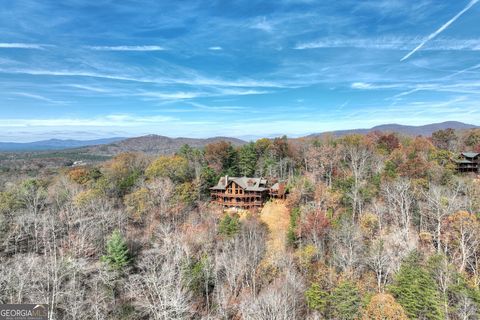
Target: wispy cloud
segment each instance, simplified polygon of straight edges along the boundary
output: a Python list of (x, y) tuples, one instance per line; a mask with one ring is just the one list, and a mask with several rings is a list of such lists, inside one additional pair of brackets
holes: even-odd
[(65, 86), (84, 90), (99, 93), (106, 93), (110, 91), (111, 90), (109, 90), (102, 88), (85, 85), (77, 84), (69, 84)]
[(453, 23), (458, 19), (466, 12), (471, 9), (474, 5), (480, 1), (480, 0), (471, 0), (468, 5), (451, 19), (434, 32), (432, 33), (423, 41), (416, 47), (411, 51), (404, 56), (400, 61), (404, 61), (410, 57), (416, 52), (422, 48), (427, 43), (436, 37), (441, 33), (444, 31)]
[(135, 95), (151, 98), (165, 100), (182, 100), (195, 98), (203, 95), (202, 93), (196, 92), (173, 92), (169, 93), (161, 92), (153, 92), (149, 91), (151, 92), (142, 92)]
[(455, 73), (448, 76), (447, 77), (447, 78), (451, 78), (459, 75), (464, 73), (468, 73), (480, 68), (480, 64), (478, 64), (471, 67), (466, 68), (456, 72)]
[[(407, 37), (381, 37), (379, 38), (362, 38), (350, 39), (328, 38), (319, 39), (314, 41), (299, 43), (293, 48), (297, 50), (315, 49), (330, 48), (354, 48), (367, 49), (390, 50), (410, 50), (411, 46), (418, 45), (425, 41), (419, 38)], [(430, 41), (427, 47), (424, 47), (424, 50), (436, 51), (447, 50), (458, 51), (456, 50), (475, 51), (480, 51), (480, 39), (454, 39), (447, 38), (443, 39), (437, 39)]]
[(349, 47), (356, 48), (389, 49), (397, 49), (404, 48), (405, 44), (413, 40), (411, 38), (389, 37), (385, 37), (381, 38), (362, 38), (352, 39), (330, 38), (325, 38), (307, 42), (300, 43), (295, 46), (294, 49), (301, 50), (307, 49), (328, 48), (345, 48)]
[(54, 104), (59, 104), (66, 103), (63, 101), (59, 101), (48, 98), (41, 95), (34, 94), (23, 92), (12, 92), (12, 94), (19, 96), (25, 97), (37, 100)]
[(42, 50), (46, 49), (49, 45), (42, 44), (26, 43), (0, 43), (0, 50), (1, 48), (8, 49), (35, 49)]
[(156, 45), (151, 45), (129, 46), (124, 45), (120, 46), (88, 46), (89, 49), (99, 51), (162, 51), (167, 50), (166, 48)]
[(234, 112), (245, 109), (245, 107), (241, 106), (211, 106), (195, 102), (189, 102), (190, 105), (198, 109), (208, 111), (230, 112)]
[(91, 118), (53, 118), (33, 119), (17, 118), (5, 119), (0, 119), (0, 127), (135, 127), (143, 124), (148, 125), (164, 123), (177, 120), (175, 118), (168, 116), (161, 115), (143, 116), (123, 114), (112, 114), (109, 115)]
[(217, 90), (218, 94), (216, 95), (234, 95), (238, 96), (249, 95), (254, 95), (267, 94), (271, 92), (271, 91), (262, 90), (246, 89), (230, 89), (226, 88), (228, 89), (221, 89)]
[(212, 46), (207, 49), (214, 51), (220, 51), (224, 49), (220, 46)]
[(399, 84), (379, 84), (373, 83), (359, 82), (355, 82), (351, 84), (351, 88), (356, 89), (366, 90), (385, 89), (397, 88), (403, 86)]
[(73, 77), (85, 77), (134, 82), (142, 83), (161, 84), (179, 84), (192, 86), (245, 87), (264, 87), (281, 88), (286, 86), (278, 82), (274, 82), (250, 79), (245, 79), (227, 80), (216, 78), (212, 78), (201, 76), (197, 74), (192, 74), (187, 77), (144, 77), (124, 75), (118, 75), (87, 71), (53, 70), (31, 69), (18, 69), (12, 68), (10, 69), (0, 68), (0, 73), (9, 74), (23, 74), (39, 76), (50, 76)]
[(267, 32), (272, 32), (273, 30), (273, 25), (265, 18), (267, 17), (263, 17), (259, 19), (258, 19), (250, 25), (250, 28), (257, 29)]

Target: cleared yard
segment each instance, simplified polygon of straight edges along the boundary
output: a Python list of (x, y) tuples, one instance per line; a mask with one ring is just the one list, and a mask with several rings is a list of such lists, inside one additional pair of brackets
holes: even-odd
[(271, 259), (276, 260), (277, 257), (284, 254), (286, 249), (286, 236), (290, 219), (290, 213), (283, 200), (277, 200), (266, 203), (260, 214), (260, 219), (268, 226), (269, 232), (269, 238), (267, 242), (267, 254)]

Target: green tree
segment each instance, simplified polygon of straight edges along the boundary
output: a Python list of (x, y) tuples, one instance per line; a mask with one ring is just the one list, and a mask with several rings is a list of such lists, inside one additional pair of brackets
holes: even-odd
[(240, 221), (238, 215), (234, 215), (226, 214), (221, 220), (218, 228), (219, 234), (229, 237), (233, 236), (233, 235), (237, 234), (240, 229)]
[(121, 270), (131, 263), (131, 257), (125, 240), (122, 236), (119, 230), (115, 230), (112, 234), (107, 242), (106, 255), (102, 256), (101, 260), (107, 264), (111, 269), (116, 270)]
[(193, 259), (186, 264), (183, 271), (184, 273), (186, 284), (191, 291), (197, 294), (207, 297), (214, 288), (213, 274), (211, 266), (209, 261), (208, 256), (205, 255), (198, 259)]
[(437, 288), (437, 285), (432, 277), (420, 263), (420, 255), (414, 251), (402, 264), (398, 273), (395, 275), (393, 284), (389, 287), (389, 291), (393, 294), (395, 298), (403, 307), (409, 318), (416, 319), (444, 319), (444, 315), (443, 311), (441, 298)]
[(355, 284), (349, 281), (342, 281), (332, 292), (330, 297), (330, 301), (332, 316), (335, 319), (340, 319), (344, 320), (353, 319), (358, 319), (360, 314), (361, 298), (359, 291)]
[(257, 160), (257, 155), (255, 145), (252, 141), (239, 149), (239, 171), (241, 175), (246, 176), (254, 176), (255, 172)]
[(186, 144), (182, 145), (177, 153), (177, 155), (178, 155), (186, 159), (190, 159), (192, 154), (194, 151), (194, 150), (190, 145)]
[(209, 196), (210, 192), (209, 188), (210, 188), (217, 184), (219, 178), (218, 176), (212, 168), (208, 166), (204, 166), (201, 170), (200, 177), (199, 185), (200, 193), (205, 196)]
[(464, 276), (459, 273), (455, 273), (453, 277), (453, 282), (448, 291), (448, 295), (451, 306), (450, 311), (451, 309), (452, 318), (459, 319), (478, 319), (474, 316), (479, 316), (480, 311), (480, 290), (476, 287), (468, 283)]
[(8, 191), (3, 191), (5, 192), (0, 192), (0, 214), (10, 214), (15, 210), (19, 208), (20, 204), (16, 194), (14, 192)]
[(312, 283), (312, 285), (306, 290), (305, 295), (307, 305), (310, 309), (315, 310), (319, 312), (324, 315), (326, 314), (329, 298), (329, 294), (327, 291), (323, 290), (319, 283)]
[(386, 161), (385, 164), (383, 171), (383, 174), (385, 177), (393, 180), (394, 179), (398, 176), (397, 171), (397, 167), (395, 163), (391, 161)]
[(292, 209), (290, 216), (290, 221), (289, 226), (287, 232), (287, 244), (291, 246), (295, 246), (297, 242), (297, 234), (296, 232), (298, 220), (300, 216), (300, 208), (296, 207)]

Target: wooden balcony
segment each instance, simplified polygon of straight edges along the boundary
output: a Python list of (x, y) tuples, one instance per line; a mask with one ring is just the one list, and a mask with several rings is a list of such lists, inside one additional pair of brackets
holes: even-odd
[(246, 202), (226, 201), (222, 201), (214, 200), (216, 201), (212, 201), (212, 203), (229, 207), (239, 207), (243, 208), (248, 207), (259, 207), (263, 206), (263, 202), (262, 201)]
[(211, 196), (226, 197), (244, 197), (242, 198), (251, 197), (261, 197), (266, 193), (258, 192), (249, 192), (241, 194), (228, 193), (222, 192), (211, 192)]

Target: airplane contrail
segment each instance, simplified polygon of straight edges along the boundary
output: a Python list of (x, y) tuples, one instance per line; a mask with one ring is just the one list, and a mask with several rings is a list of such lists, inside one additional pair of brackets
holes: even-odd
[(431, 34), (421, 43), (414, 49), (402, 58), (400, 61), (403, 61), (407, 59), (412, 56), (415, 52), (419, 50), (428, 42), (436, 37), (445, 30), (466, 12), (472, 8), (476, 3), (480, 1), (480, 0), (471, 0), (469, 4), (461, 11), (450, 20), (446, 23), (443, 25), (437, 30)]

